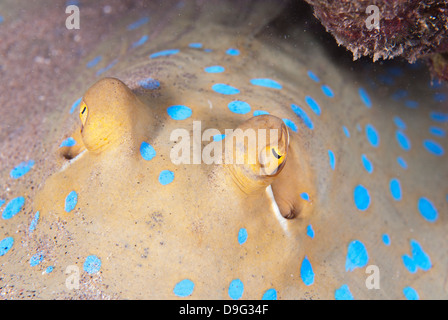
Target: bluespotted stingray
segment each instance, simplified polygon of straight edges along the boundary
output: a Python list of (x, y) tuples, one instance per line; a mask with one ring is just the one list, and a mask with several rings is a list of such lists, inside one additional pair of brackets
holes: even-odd
[[(313, 32), (302, 32), (308, 23), (284, 25), (283, 4), (267, 1), (236, 14), (230, 2), (205, 3), (200, 9), (188, 1), (123, 13), (78, 67), (70, 88), (42, 125), (51, 127), (41, 144), (46, 147), (1, 173), (3, 181), (14, 181), (7, 193), (2, 189), (0, 238), (1, 294), (7, 298), (196, 299), (435, 299), (448, 297), (448, 257), (446, 249), (448, 194), (447, 137), (448, 124), (447, 85), (432, 81), (421, 65), (338, 60)], [(274, 132), (266, 141), (258, 137), (254, 149), (258, 160), (251, 164), (222, 161), (229, 149), (220, 154), (228, 141), (242, 136), (242, 159), (252, 150), (242, 134), (247, 130)], [(42, 180), (37, 189), (30, 189), (31, 182)], [(181, 161), (174, 156), (183, 153)]]

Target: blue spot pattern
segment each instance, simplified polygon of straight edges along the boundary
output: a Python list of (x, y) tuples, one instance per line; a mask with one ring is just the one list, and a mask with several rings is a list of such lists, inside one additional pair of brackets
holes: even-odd
[(390, 240), (390, 236), (388, 234), (384, 234), (382, 235), (382, 239), (383, 243), (387, 246), (390, 246), (391, 241)]
[(202, 43), (191, 43), (188, 45), (190, 48), (194, 48), (199, 49), (203, 47)]
[(411, 287), (408, 286), (403, 289), (403, 293), (405, 296), (407, 300), (419, 300), (419, 296), (416, 290)]
[(296, 124), (291, 120), (286, 118), (281, 119), (283, 120), (283, 121), (289, 128), (295, 132), (298, 132), (298, 128)]
[(335, 170), (335, 165), (336, 159), (335, 161), (335, 156), (332, 150), (328, 150), (329, 161), (331, 169), (334, 170)]
[(301, 266), (300, 271), (301, 278), (305, 285), (309, 286), (313, 284), (314, 282), (314, 278), (315, 276), (313, 271), (312, 266), (307, 256), (306, 255), (302, 262)]
[(400, 166), (404, 169), (407, 169), (408, 166), (406, 161), (401, 157), (397, 157), (397, 161)]
[(228, 95), (232, 95), (240, 93), (240, 90), (236, 88), (226, 84), (218, 83), (219, 84), (214, 84), (212, 87), (213, 90), (218, 93)]
[(442, 146), (438, 143), (432, 140), (424, 140), (423, 144), (425, 148), (429, 153), (437, 156), (441, 156), (444, 154), (444, 150)]
[(433, 135), (437, 137), (445, 137), (446, 135), (446, 131), (440, 127), (432, 126), (429, 128), (429, 132)]
[(332, 98), (334, 97), (334, 93), (331, 88), (327, 85), (322, 85), (321, 88), (323, 92), (327, 97)]
[(101, 265), (102, 263), (100, 259), (95, 255), (91, 255), (87, 257), (83, 265), (83, 270), (89, 274), (94, 274), (100, 271)]
[(303, 200), (308, 201), (310, 200), (310, 198), (308, 194), (309, 193), (304, 192), (300, 194), (300, 196)]
[(228, 289), (228, 294), (231, 299), (236, 300), (240, 299), (242, 296), (244, 291), (244, 287), (243, 282), (239, 279), (235, 279), (231, 281), (231, 282)]
[(105, 67), (97, 71), (96, 75), (99, 76), (105, 72), (111, 69), (112, 68), (118, 63), (118, 59), (116, 59), (111, 62)]
[(17, 197), (8, 202), (8, 203), (4, 209), (2, 214), (2, 218), (5, 220), (9, 220), (22, 210), (22, 208), (25, 202), (25, 198), (23, 197)]
[(237, 114), (246, 114), (250, 112), (251, 111), (251, 107), (250, 106), (247, 102), (237, 100), (230, 102), (228, 105), (229, 110)]
[(74, 102), (72, 106), (71, 105), (70, 114), (73, 114), (77, 107), (81, 104), (82, 98), (82, 97), (80, 98)]
[(370, 197), (369, 191), (362, 185), (357, 185), (354, 190), (353, 197), (354, 195), (354, 201), (356, 206), (358, 210), (363, 211), (367, 210), (370, 205), (371, 200)]
[(241, 246), (243, 244), (247, 241), (248, 235), (247, 230), (245, 228), (241, 228), (238, 233), (238, 242)]
[(147, 35), (143, 35), (138, 41), (134, 42), (131, 46), (131, 48), (136, 48), (143, 45), (147, 41), (149, 37)]
[(409, 139), (406, 135), (405, 133), (400, 130), (397, 130), (395, 136), (397, 141), (399, 145), (403, 150), (408, 151), (411, 149), (411, 143)]
[(432, 266), (429, 256), (424, 252), (420, 244), (415, 240), (410, 240), (411, 250), (411, 256), (407, 255), (403, 255), (402, 258), (404, 264), (407, 270), (411, 273), (416, 273), (419, 268), (427, 272)]
[(0, 241), (0, 256), (4, 256), (12, 247), (14, 243), (14, 239), (11, 237), (7, 237)]
[(150, 90), (154, 90), (159, 88), (160, 86), (160, 82), (152, 78), (147, 78), (138, 81), (138, 85), (145, 89)]
[(184, 120), (188, 118), (192, 115), (192, 111), (189, 107), (182, 105), (173, 105), (175, 106), (170, 106), (167, 110), (168, 115), (174, 120)]
[(39, 211), (38, 210), (35, 214), (35, 215), (32, 220), (29, 227), (29, 232), (32, 232), (36, 229), (38, 221), (39, 221), (40, 215)]
[(163, 170), (159, 175), (158, 181), (159, 179), (160, 184), (165, 185), (167, 185), (171, 183), (174, 179), (174, 173), (171, 171), (167, 170)]
[(21, 163), (17, 166), (11, 170), (10, 175), (11, 178), (16, 179), (17, 179), (23, 176), (30, 171), (33, 166), (34, 166), (35, 162), (34, 160), (28, 160), (30, 161), (25, 161)]
[(314, 113), (319, 116), (320, 114), (321, 116), (321, 109), (319, 105), (312, 97), (308, 96), (306, 96), (305, 99), (305, 101)]
[(177, 49), (167, 49), (169, 50), (165, 50), (154, 53), (149, 56), (149, 58), (153, 59), (156, 58), (169, 56), (177, 54), (181, 50)]
[(225, 68), (221, 66), (215, 65), (216, 66), (211, 66), (204, 68), (204, 71), (208, 73), (221, 73), (225, 71)]
[(418, 209), (421, 214), (426, 220), (430, 222), (434, 222), (437, 220), (438, 216), (438, 212), (436, 208), (430, 200), (424, 197), (423, 197), (419, 199), (418, 204)]
[(346, 271), (352, 271), (356, 268), (361, 268), (368, 264), (368, 254), (366, 249), (364, 245), (361, 241), (357, 240), (354, 240), (349, 244), (346, 259), (346, 263), (345, 265)]
[(373, 166), (371, 162), (364, 153), (363, 155), (362, 153), (361, 159), (364, 167), (366, 171), (370, 174), (373, 172)]
[(139, 28), (145, 24), (149, 22), (149, 17), (142, 17), (142, 18), (127, 26), (127, 30), (131, 31)]
[(371, 100), (367, 92), (364, 88), (359, 88), (358, 91), (359, 95), (361, 99), (361, 100), (367, 108), (371, 108), (372, 106)]
[(256, 79), (252, 79), (250, 80), (251, 84), (264, 87), (276, 89), (282, 89), (282, 85), (275, 81), (271, 79), (263, 78), (258, 78)]
[(96, 57), (89, 61), (86, 65), (86, 67), (90, 69), (91, 68), (95, 67), (100, 61), (101, 63), (102, 57), (103, 56), (96, 56)]
[(307, 73), (308, 75), (313, 81), (318, 82), (320, 81), (319, 77), (314, 74), (311, 70), (308, 70)]
[(74, 138), (70, 137), (66, 139), (61, 143), (60, 147), (70, 147), (75, 146), (77, 142), (76, 141)]
[(29, 264), (30, 262), (30, 266), (34, 267), (35, 266), (39, 265), (43, 260), (44, 258), (44, 254), (41, 252), (39, 252), (35, 254), (31, 257)]
[(313, 229), (311, 224), (307, 226), (307, 236), (311, 237), (309, 238), (314, 238), (315, 233)]
[(262, 110), (255, 110), (253, 114), (253, 116), (265, 115), (269, 114), (269, 112)]
[(142, 142), (140, 148), (140, 153), (144, 160), (149, 161), (153, 159), (156, 155), (156, 151), (155, 150), (150, 144), (146, 142)]
[(395, 178), (390, 180), (390, 191), (392, 196), (396, 201), (400, 201), (402, 198), (402, 193), (400, 180), (399, 180)]
[(226, 54), (232, 56), (237, 56), (241, 53), (240, 52), (238, 49), (232, 48), (228, 48), (230, 49), (226, 50)]
[(343, 285), (335, 291), (335, 300), (354, 300), (354, 298), (347, 284), (345, 284)]
[(369, 124), (367, 124), (366, 127), (366, 135), (368, 140), (372, 146), (376, 148), (377, 147), (379, 146), (380, 140), (378, 133), (376, 129), (373, 125)]
[(76, 206), (78, 200), (78, 196), (76, 192), (75, 191), (71, 191), (67, 196), (65, 200), (65, 208), (64, 208), (67, 213), (71, 212)]
[(277, 291), (275, 289), (271, 288), (272, 289), (268, 289), (264, 294), (263, 293), (262, 300), (277, 300)]
[(181, 297), (186, 297), (192, 295), (194, 288), (194, 282), (188, 279), (184, 279), (175, 285), (173, 292), (176, 296)]
[(313, 122), (312, 121), (303, 109), (298, 106), (294, 104), (291, 104), (291, 108), (293, 111), (303, 122), (309, 129), (313, 130), (314, 126)]

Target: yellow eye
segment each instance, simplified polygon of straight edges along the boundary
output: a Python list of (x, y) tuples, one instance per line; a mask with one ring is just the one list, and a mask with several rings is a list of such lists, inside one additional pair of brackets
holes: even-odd
[(80, 106), (80, 117), (83, 127), (85, 124), (87, 119), (88, 113), (88, 108), (84, 101), (83, 100)]
[(272, 153), (274, 156), (278, 161), (278, 165), (280, 166), (282, 162), (283, 162), (285, 157), (279, 153), (277, 148), (276, 147), (271, 149)]

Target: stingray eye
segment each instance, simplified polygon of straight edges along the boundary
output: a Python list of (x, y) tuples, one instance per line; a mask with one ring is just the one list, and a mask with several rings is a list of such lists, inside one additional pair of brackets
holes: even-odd
[(83, 127), (85, 124), (87, 119), (88, 113), (88, 108), (84, 101), (83, 100), (80, 106), (80, 117)]
[(260, 155), (260, 162), (261, 168), (266, 175), (271, 175), (276, 174), (278, 170), (282, 168), (282, 165), (285, 159), (285, 155), (280, 152), (278, 147), (267, 146), (264, 151)]

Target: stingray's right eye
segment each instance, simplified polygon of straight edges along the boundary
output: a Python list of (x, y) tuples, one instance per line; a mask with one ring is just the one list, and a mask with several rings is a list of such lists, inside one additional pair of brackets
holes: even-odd
[(88, 108), (84, 101), (83, 100), (80, 106), (80, 118), (83, 126), (84, 126), (87, 119), (88, 113)]

